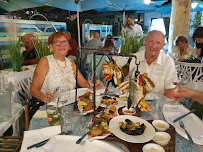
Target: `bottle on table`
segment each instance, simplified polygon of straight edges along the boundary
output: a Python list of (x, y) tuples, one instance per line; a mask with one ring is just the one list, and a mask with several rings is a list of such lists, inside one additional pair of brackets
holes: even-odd
[(122, 68), (124, 76), (124, 79), (123, 80), (127, 77), (129, 73), (129, 69), (130, 63), (132, 59), (132, 57), (129, 57), (128, 61), (127, 62)]

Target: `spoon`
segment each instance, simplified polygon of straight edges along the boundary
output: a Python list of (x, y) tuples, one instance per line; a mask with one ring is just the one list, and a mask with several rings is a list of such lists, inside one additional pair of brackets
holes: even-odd
[(81, 142), (84, 138), (93, 128), (94, 127), (99, 125), (95, 123), (91, 126), (93, 127), (86, 133), (76, 141), (76, 144), (80, 144)]

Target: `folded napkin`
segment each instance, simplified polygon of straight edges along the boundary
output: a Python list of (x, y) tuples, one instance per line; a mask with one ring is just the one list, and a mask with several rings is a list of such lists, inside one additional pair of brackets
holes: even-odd
[(29, 150), (27, 150), (27, 147), (37, 143), (44, 140), (55, 136), (60, 133), (61, 133), (61, 126), (50, 126), (52, 127), (47, 127), (42, 129), (27, 131), (25, 131), (24, 135), (23, 144), (22, 142), (21, 152), (44, 152), (44, 151), (41, 147), (37, 148), (33, 148)]

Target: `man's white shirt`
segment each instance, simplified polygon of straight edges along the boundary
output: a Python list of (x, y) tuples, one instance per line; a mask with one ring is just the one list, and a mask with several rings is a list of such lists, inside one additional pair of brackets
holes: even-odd
[[(174, 88), (176, 87), (172, 84), (175, 82), (177, 82), (177, 72), (175, 66), (175, 64), (172, 58), (163, 53), (160, 53), (158, 57), (154, 62), (149, 65), (148, 64), (145, 57), (145, 51), (142, 51), (140, 52), (134, 54), (132, 54), (137, 56), (137, 62), (138, 64), (140, 60), (140, 65), (138, 66), (138, 70), (139, 70), (141, 74), (146, 73), (147, 73), (148, 77), (154, 82), (155, 86), (155, 87), (152, 91), (152, 92), (162, 94), (164, 94), (165, 90), (168, 89)], [(135, 64), (135, 59), (133, 58), (130, 65), (130, 77), (133, 78), (135, 77), (135, 72), (137, 68), (137, 67)]]

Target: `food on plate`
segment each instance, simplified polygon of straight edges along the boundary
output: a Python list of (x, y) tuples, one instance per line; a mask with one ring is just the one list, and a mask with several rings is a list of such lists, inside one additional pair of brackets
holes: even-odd
[(146, 127), (144, 123), (140, 124), (139, 122), (133, 122), (130, 120), (129, 119), (125, 119), (125, 122), (119, 122), (119, 126), (121, 130), (125, 133), (129, 135), (142, 135), (144, 132)]
[(85, 95), (79, 96), (79, 100), (80, 100), (78, 103), (78, 107), (81, 108), (86, 111), (89, 111), (93, 109), (94, 105), (92, 101), (93, 93), (89, 91), (84, 94)]
[(30, 69), (26, 67), (24, 70), (25, 71), (30, 70)]
[(115, 106), (111, 106), (109, 109), (109, 113), (115, 113), (116, 111), (116, 107)]
[(125, 108), (122, 108), (122, 112), (126, 115), (133, 115), (137, 112), (136, 111), (134, 108), (130, 108), (128, 109), (127, 107), (123, 107)]
[(93, 127), (93, 128), (89, 133), (90, 136), (93, 137), (98, 136), (102, 136), (103, 134), (104, 128), (101, 126), (95, 127), (97, 126)]
[(118, 86), (118, 90), (119, 89), (121, 94), (125, 94), (125, 93), (129, 92), (130, 96), (131, 101), (132, 99), (132, 105), (135, 107), (139, 102), (139, 105), (138, 106), (141, 111), (145, 111), (148, 112), (152, 109), (150, 105), (144, 100), (144, 96), (145, 97), (147, 93), (151, 92), (151, 91), (155, 86), (153, 82), (147, 75), (147, 73), (143, 73), (145, 74), (139, 74), (137, 77), (137, 78), (130, 80), (130, 84), (129, 81), (126, 81), (122, 83)]
[[(110, 112), (102, 112), (92, 119), (92, 122), (88, 125), (90, 126), (88, 127), (93, 129), (89, 132), (89, 136), (92, 137), (98, 136), (102, 136), (106, 134), (110, 134), (109, 129), (108, 131), (109, 127), (109, 123), (111, 119), (117, 116), (117, 114), (115, 112), (116, 112), (116, 107), (115, 106), (111, 106), (114, 108), (110, 108), (109, 111)], [(94, 124), (98, 124), (96, 126), (92, 128), (93, 123)], [(115, 111), (114, 113), (113, 111), (114, 111)]]
[(117, 85), (121, 83), (122, 76), (123, 78), (123, 73), (122, 69), (116, 61), (112, 62), (113, 61), (109, 62), (102, 62), (102, 68), (103, 80), (107, 82), (113, 79), (116, 86)]
[(79, 98), (80, 100), (85, 98), (86, 99), (90, 101), (92, 101), (93, 97), (93, 93), (89, 91), (87, 92), (83, 95), (79, 96)]
[(103, 104), (108, 105), (106, 104), (111, 105), (117, 105), (118, 103), (118, 102), (114, 96), (114, 98), (107, 96), (103, 96), (101, 102)]

